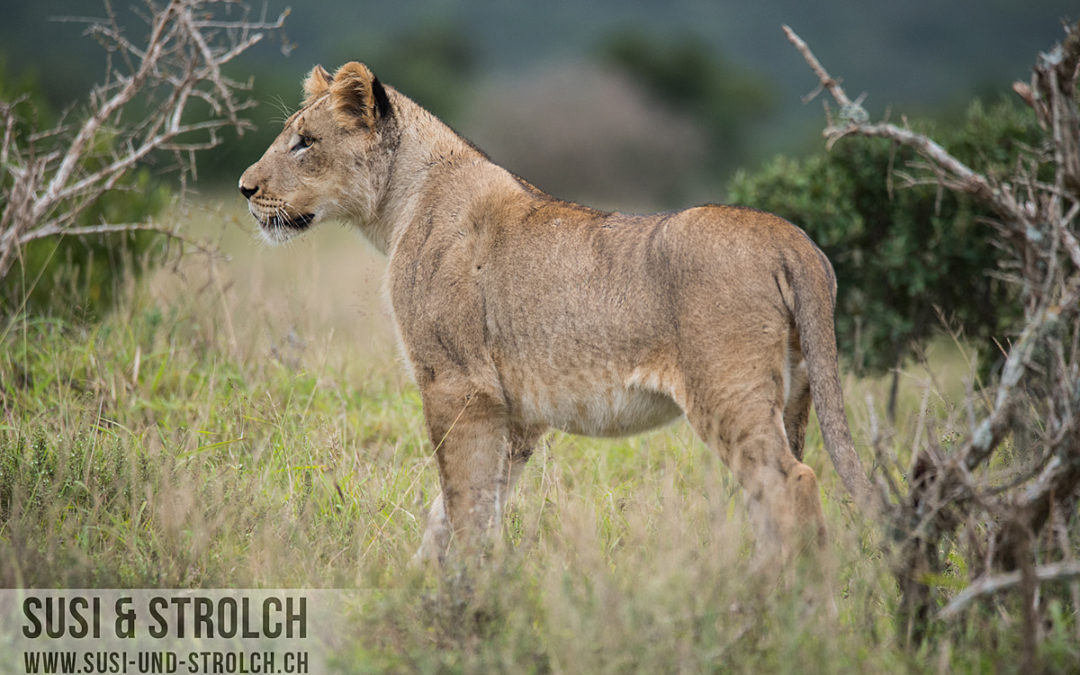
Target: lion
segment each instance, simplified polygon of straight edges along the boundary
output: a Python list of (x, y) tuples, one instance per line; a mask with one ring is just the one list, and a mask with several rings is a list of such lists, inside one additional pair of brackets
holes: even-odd
[(698, 436), (733, 471), (744, 493), (759, 553), (770, 558), (825, 546), (826, 531), (816, 475), (802, 460), (811, 399), (816, 409), (825, 446), (846, 488), (861, 507), (871, 503), (871, 486), (857, 456), (845, 415), (834, 330), (836, 280), (828, 259), (800, 228), (775, 215), (748, 208), (708, 205), (650, 216), (605, 212), (552, 197), (505, 169), (401, 92), (382, 84), (366, 65), (349, 61), (333, 74), (316, 65), (304, 81), (305, 101), (262, 157), (242, 174), (238, 186), (267, 241), (282, 243), (328, 219), (350, 222), (387, 258), (387, 289), (392, 316), (407, 365), (421, 395), (424, 418), (437, 461), (441, 493), (432, 503), (418, 558), (444, 561), (449, 548), (481, 546), (500, 524), (511, 491), (539, 440), (550, 430), (609, 438), (639, 433), (685, 416)]

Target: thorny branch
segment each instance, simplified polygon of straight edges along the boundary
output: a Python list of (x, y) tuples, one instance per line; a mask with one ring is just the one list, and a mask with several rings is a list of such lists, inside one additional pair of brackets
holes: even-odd
[(4, 192), (0, 222), (0, 280), (4, 277), (29, 241), (58, 234), (103, 233), (151, 229), (176, 237), (176, 231), (150, 223), (104, 223), (76, 226), (77, 217), (104, 194), (121, 186), (131, 171), (159, 152), (171, 153), (179, 170), (181, 190), (195, 170), (194, 152), (218, 146), (222, 129), (230, 127), (241, 133), (251, 125), (240, 114), (254, 104), (241, 84), (225, 76), (221, 68), (283, 25), (287, 10), (272, 21), (251, 18), (248, 6), (235, 0), (170, 0), (162, 6), (151, 0), (146, 0), (148, 30), (144, 40), (131, 40), (130, 27), (122, 26), (109, 0), (104, 0), (105, 18), (69, 19), (88, 24), (85, 33), (99, 41), (108, 52), (108, 67), (103, 82), (92, 89), (81, 121), (40, 132), (29, 129), (28, 117), (19, 114), (28, 104), (24, 98), (0, 103), (0, 185)]
[[(977, 600), (986, 600), (1007, 589), (1019, 587), (1024, 605), (1026, 657), (1035, 660), (1038, 584), (1076, 578), (1080, 573), (1066, 544), (1048, 542), (1035, 546), (1055, 513), (1075, 515), (1080, 496), (1080, 291), (1080, 243), (1077, 232), (1080, 209), (1080, 111), (1076, 81), (1080, 75), (1080, 24), (1067, 26), (1064, 43), (1038, 58), (1030, 84), (1018, 83), (1012, 88), (1033, 110), (1046, 135), (1044, 147), (1033, 148), (1010, 176), (997, 179), (964, 164), (928, 136), (889, 122), (872, 123), (860, 100), (851, 101), (838, 80), (827, 72), (804, 41), (785, 25), (782, 29), (818, 78), (819, 91), (827, 91), (842, 110), (838, 122), (830, 119), (823, 133), (829, 146), (847, 136), (882, 138), (914, 150), (921, 159), (908, 182), (935, 184), (987, 204), (998, 216), (993, 224), (1023, 304), (1025, 322), (1003, 340), (1008, 347), (1000, 374), (985, 406), (970, 393), (969, 410), (982, 409), (981, 418), (973, 412), (969, 433), (945, 450), (932, 433), (918, 440), (913, 465), (906, 475), (907, 493), (894, 482), (888, 483), (886, 526), (894, 533), (897, 558), (895, 568), (910, 633), (921, 634), (936, 602), (927, 577), (944, 573), (944, 550), (961, 545), (954, 534), (963, 524), (969, 532), (986, 532), (984, 540), (970, 536), (969, 567), (978, 577), (937, 616), (950, 617)], [(1021, 477), (1002, 486), (989, 466), (1007, 462), (1008, 453), (1023, 458), (1014, 474)], [(875, 450), (883, 456), (882, 434), (875, 429)], [(1063, 555), (1067, 561), (1051, 564), (1040, 560)]]

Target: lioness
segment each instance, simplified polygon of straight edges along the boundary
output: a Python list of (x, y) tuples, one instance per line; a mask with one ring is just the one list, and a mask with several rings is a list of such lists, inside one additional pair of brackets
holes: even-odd
[(333, 75), (316, 65), (304, 82), (305, 101), (260, 160), (245, 171), (238, 184), (267, 241), (283, 242), (326, 219), (352, 222), (388, 258), (388, 290), (399, 339), (421, 395), (429, 436), (436, 450), (442, 493), (432, 505), (419, 556), (442, 560), (452, 540), (474, 545), (499, 524), (510, 492), (540, 437), (551, 427), (573, 434), (620, 436), (654, 428), (685, 414), (698, 436), (732, 468), (745, 492), (760, 551), (786, 557), (809, 538), (815, 548), (824, 543), (825, 527), (815, 473), (801, 461), (812, 392), (826, 446), (847, 489), (865, 505), (871, 488), (855, 453), (844, 413), (833, 324), (835, 280), (829, 261), (802, 230), (778, 217), (757, 210), (712, 205), (647, 216), (603, 212), (553, 198), (504, 169), (406, 96), (381, 83), (363, 63), (348, 62)]

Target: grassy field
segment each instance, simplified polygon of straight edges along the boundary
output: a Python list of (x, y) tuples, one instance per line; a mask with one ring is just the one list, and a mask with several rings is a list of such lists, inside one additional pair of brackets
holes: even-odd
[[(750, 538), (738, 489), (730, 474), (682, 423), (637, 438), (603, 441), (553, 434), (530, 463), (510, 508), (501, 546), (482, 569), (414, 570), (406, 566), (422, 533), (425, 507), (437, 492), (437, 478), (416, 389), (403, 377), (381, 295), (382, 260), (354, 235), (329, 226), (284, 249), (257, 244), (237, 198), (224, 207), (194, 209), (192, 231), (217, 242), (230, 260), (191, 255), (133, 281), (123, 305), (99, 323), (87, 326), (25, 316), (5, 317), (0, 327), (0, 583), (6, 587), (273, 587), (364, 589), (363, 601), (344, 617), (352, 636), (331, 658), (343, 672), (896, 672), (1009, 670), (1018, 645), (1008, 615), (957, 629), (917, 650), (904, 648), (894, 624), (897, 591), (873, 530), (855, 514), (812, 428), (808, 459), (821, 478), (839, 614), (834, 618), (802, 601), (798, 589), (749, 573)], [(958, 351), (939, 343), (927, 355), (933, 367), (906, 370), (901, 382), (899, 430), (893, 440), (901, 457), (918, 430), (919, 409), (945, 424), (971, 370)], [(858, 445), (866, 449), (873, 407), (880, 418), (888, 382), (847, 378), (848, 407)]]

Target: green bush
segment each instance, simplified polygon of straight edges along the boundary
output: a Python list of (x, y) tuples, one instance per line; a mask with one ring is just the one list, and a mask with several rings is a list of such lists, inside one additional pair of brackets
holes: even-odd
[[(916, 344), (942, 327), (941, 316), (987, 355), (996, 349), (992, 340), (1006, 341), (1010, 324), (1019, 314), (1015, 290), (996, 273), (999, 256), (994, 244), (995, 230), (983, 220), (994, 216), (971, 201), (931, 185), (904, 187), (901, 172), (910, 172), (909, 163), (916, 159), (914, 153), (878, 139), (843, 139), (829, 152), (798, 159), (778, 157), (754, 173), (740, 172), (729, 186), (730, 201), (771, 211), (803, 227), (833, 261), (838, 280), (837, 333), (839, 346), (857, 368), (878, 371), (897, 366)], [(960, 125), (948, 129), (922, 128), (962, 161), (998, 177), (1012, 169), (1025, 151), (1037, 146), (1042, 135), (1031, 112), (1005, 100), (989, 106), (977, 101), (969, 107)]]

